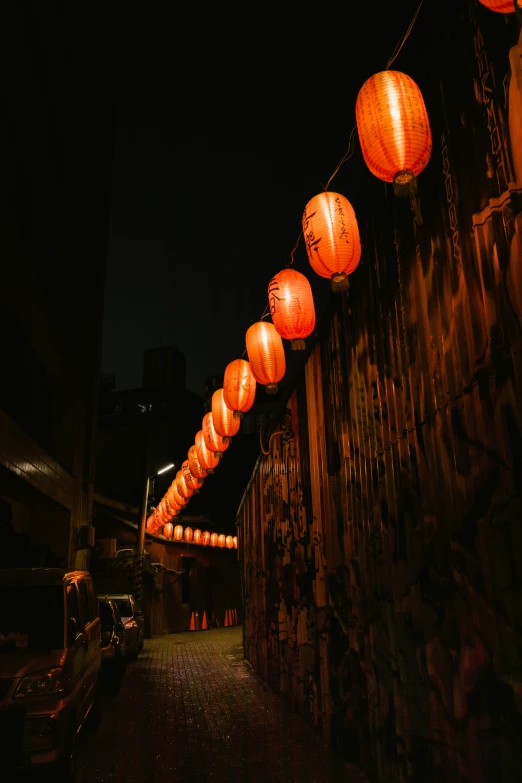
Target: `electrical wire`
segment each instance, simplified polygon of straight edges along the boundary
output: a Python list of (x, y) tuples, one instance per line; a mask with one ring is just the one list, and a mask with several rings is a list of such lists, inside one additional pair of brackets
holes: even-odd
[(354, 141), (356, 129), (355, 125), (350, 134), (349, 141), (348, 149), (341, 158), (338, 163), (334, 171), (324, 187), (324, 190), (327, 191), (332, 181), (336, 175), (343, 164), (352, 157), (355, 148)]
[(386, 66), (386, 70), (388, 70), (400, 53), (410, 34), (414, 26), (423, 4), (424, 0), (421, 0), (414, 15), (412, 20), (409, 25), (405, 33), (402, 38), (396, 46), (392, 55), (387, 62)]

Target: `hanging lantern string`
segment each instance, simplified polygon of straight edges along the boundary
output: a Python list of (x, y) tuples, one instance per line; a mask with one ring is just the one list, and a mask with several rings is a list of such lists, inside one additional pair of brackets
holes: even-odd
[[(355, 125), (350, 134), (349, 141), (348, 149), (347, 150), (338, 163), (337, 166), (324, 187), (324, 190), (327, 191), (332, 181), (336, 175), (343, 164), (352, 157), (354, 150), (354, 142), (355, 138), (356, 126)], [(296, 246), (293, 252), (295, 252), (297, 245)]]
[(303, 231), (301, 230), (296, 241), (296, 243), (290, 255), (291, 259), (289, 265), (288, 263), (288, 267), (292, 266), (292, 263), (293, 265), (295, 258), (294, 260), (295, 252), (296, 252), (299, 245), (299, 243), (303, 233)]
[(410, 34), (414, 26), (423, 4), (424, 0), (421, 0), (414, 15), (412, 20), (409, 25), (405, 33), (400, 41), (397, 45), (386, 65), (386, 70), (388, 70), (400, 53)]

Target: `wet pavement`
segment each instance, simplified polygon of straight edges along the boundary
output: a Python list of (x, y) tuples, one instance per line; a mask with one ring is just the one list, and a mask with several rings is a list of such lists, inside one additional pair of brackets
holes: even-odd
[(288, 711), (283, 702), (252, 671), (243, 658), (241, 628), (227, 628), (208, 631), (168, 635), (146, 641), (145, 649), (136, 662), (129, 665), (121, 693), (112, 699), (103, 698), (100, 725), (94, 733), (88, 733), (84, 740), (79, 783), (174, 781), (178, 783), (195, 783), (201, 781), (256, 783), (328, 783), (332, 781), (355, 783), (366, 780), (361, 774), (335, 759), (304, 719)]

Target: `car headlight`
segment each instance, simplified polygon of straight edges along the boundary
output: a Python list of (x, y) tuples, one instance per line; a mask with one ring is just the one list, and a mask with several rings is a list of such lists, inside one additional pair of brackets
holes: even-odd
[(15, 691), (14, 698), (25, 698), (43, 695), (53, 694), (62, 692), (64, 689), (62, 677), (63, 673), (61, 668), (55, 668), (24, 677)]

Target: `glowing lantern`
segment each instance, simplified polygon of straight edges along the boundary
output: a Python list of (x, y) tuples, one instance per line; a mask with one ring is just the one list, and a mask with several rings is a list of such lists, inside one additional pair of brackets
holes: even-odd
[(407, 195), (416, 191), (416, 176), (423, 171), (429, 161), (432, 148), (432, 138), (428, 116), (421, 92), (416, 83), (403, 72), (388, 70), (376, 74), (366, 81), (359, 92), (356, 104), (356, 120), (363, 157), (370, 171), (381, 180), (394, 183), (396, 195)]
[(515, 11), (513, 0), (480, 0), (481, 3), (489, 9), (501, 13), (511, 13)]
[(200, 462), (197, 454), (197, 450), (195, 444), (189, 449), (188, 456), (188, 461), (190, 469), (191, 474), (197, 478), (201, 479), (205, 478), (208, 474), (207, 470)]
[(226, 537), (225, 542), (226, 548), (231, 549), (233, 548), (233, 537), (229, 535), (227, 536)]
[(219, 458), (212, 452), (206, 446), (204, 433), (201, 429), (196, 435), (195, 442), (198, 459), (201, 465), (205, 467), (209, 473), (212, 473), (214, 469), (219, 463)]
[(196, 544), (201, 544), (202, 540), (202, 532), (199, 528), (194, 531), (193, 538), (193, 542)]
[(332, 290), (336, 292), (346, 291), (348, 287), (347, 275), (351, 274), (359, 264), (361, 253), (361, 246), (358, 225), (354, 210), (349, 201), (343, 195), (330, 191), (326, 191), (317, 195), (309, 201), (304, 210), (302, 223), (308, 258), (311, 266), (318, 275), (331, 279)]
[(148, 518), (146, 524), (146, 528), (147, 532), (152, 534), (154, 530), (155, 526), (155, 519), (154, 514), (151, 514)]
[(187, 503), (187, 499), (181, 496), (177, 486), (176, 482), (173, 482), (168, 490), (168, 494), (172, 497), (173, 501), (180, 509)]
[(227, 449), (229, 445), (229, 441), (228, 438), (224, 438), (216, 432), (213, 421), (213, 414), (210, 412), (204, 415), (202, 426), (202, 430), (204, 434), (205, 443), (208, 449), (217, 457)]
[(194, 490), (190, 489), (187, 485), (184, 476), (183, 472), (181, 470), (176, 473), (175, 485), (179, 493), (183, 498), (188, 499), (194, 494)]
[(246, 347), (252, 371), (256, 381), (266, 386), (267, 394), (275, 394), (278, 390), (278, 382), (283, 378), (286, 368), (285, 355), (282, 340), (274, 325), (263, 321), (259, 321), (251, 326), (246, 333)]
[(214, 533), (211, 534), (210, 539), (210, 546), (215, 547), (218, 543), (218, 534), (214, 532)]
[(192, 528), (188, 527), (184, 529), (184, 538), (185, 542), (189, 543), (192, 542), (193, 538), (193, 532)]
[(218, 435), (230, 439), (238, 432), (240, 425), (240, 420), (234, 417), (233, 412), (226, 405), (224, 399), (223, 389), (216, 390), (212, 397), (212, 413), (214, 428)]
[(308, 337), (312, 332), (315, 326), (315, 311), (312, 291), (308, 279), (302, 274), (290, 268), (285, 268), (272, 278), (268, 287), (269, 307), (273, 323), (277, 331), (282, 338), (291, 340), (291, 350), (305, 350), (304, 338)]
[(237, 536), (234, 536), (233, 539), (233, 545), (236, 550), (238, 547), (238, 541)]
[(203, 485), (203, 480), (194, 476), (191, 472), (189, 463), (187, 458), (183, 463), (181, 468), (185, 481), (186, 485), (195, 492), (196, 494)]
[(211, 536), (209, 531), (204, 531), (202, 534), (201, 544), (206, 547), (210, 542), (210, 540)]
[(174, 540), (179, 541), (183, 540), (183, 526), (181, 525), (176, 525), (174, 529), (174, 535), (173, 533)]
[(254, 402), (256, 390), (256, 382), (249, 362), (242, 359), (236, 359), (227, 365), (224, 375), (224, 384), (223, 389), (224, 401), (226, 405), (233, 413), (234, 419), (241, 419), (244, 412), (248, 411), (252, 406)]
[(220, 534), (218, 537), (218, 545), (220, 548), (224, 548), (226, 544), (226, 538), (224, 534)]
[(168, 539), (172, 538), (173, 534), (173, 527), (172, 523), (168, 522), (164, 527), (163, 533), (164, 537)]

